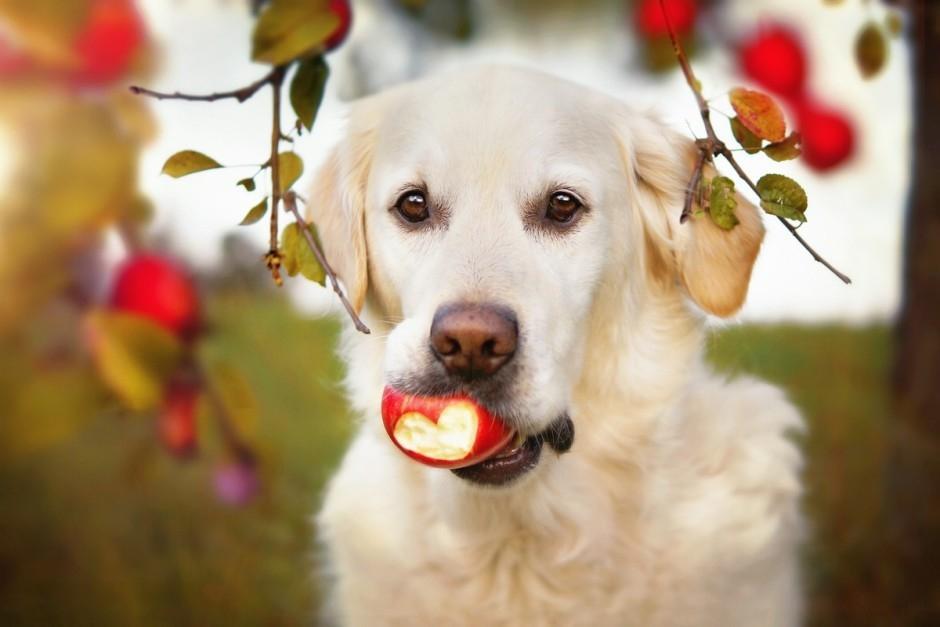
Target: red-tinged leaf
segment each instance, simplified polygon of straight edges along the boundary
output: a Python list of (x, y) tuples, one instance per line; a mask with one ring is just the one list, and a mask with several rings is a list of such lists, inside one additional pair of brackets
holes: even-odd
[(857, 65), (864, 79), (870, 79), (880, 72), (886, 62), (888, 51), (887, 41), (881, 28), (876, 22), (870, 20), (859, 33), (855, 43), (855, 57)]
[(786, 135), (786, 124), (782, 110), (773, 99), (763, 93), (742, 88), (735, 88), (730, 93), (730, 101), (742, 124), (759, 138), (774, 142), (783, 141)]
[(793, 132), (785, 140), (765, 146), (762, 152), (772, 159), (779, 162), (794, 159), (800, 156), (802, 152), (801, 147), (802, 138), (799, 133)]
[(761, 207), (768, 213), (778, 216), (802, 222), (806, 221), (805, 213), (808, 203), (806, 194), (802, 187), (794, 180), (780, 174), (769, 174), (760, 178), (756, 185), (761, 201)]
[(761, 150), (762, 140), (741, 123), (740, 119), (736, 116), (730, 120), (730, 124), (734, 137), (741, 147), (749, 154), (755, 154)]

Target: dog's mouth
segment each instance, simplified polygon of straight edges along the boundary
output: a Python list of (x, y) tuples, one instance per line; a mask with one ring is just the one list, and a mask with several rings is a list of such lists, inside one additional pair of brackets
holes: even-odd
[(382, 396), (382, 420), (390, 439), (405, 455), (427, 466), (451, 470), (461, 478), (478, 484), (495, 486), (506, 485), (536, 467), (540, 459), (543, 444), (547, 443), (558, 453), (565, 453), (572, 446), (574, 433), (573, 424), (567, 414), (560, 416), (546, 429), (534, 435), (512, 430), (506, 419), (494, 413), (474, 398), (465, 394), (426, 396), (406, 393), (387, 385)]
[(567, 452), (573, 443), (574, 433), (574, 424), (566, 414), (559, 418), (547, 429), (536, 435), (524, 436), (520, 434), (491, 456), (477, 463), (452, 470), (459, 478), (478, 484), (492, 486), (504, 486), (514, 481), (534, 469), (540, 461), (542, 448), (546, 443), (559, 454)]

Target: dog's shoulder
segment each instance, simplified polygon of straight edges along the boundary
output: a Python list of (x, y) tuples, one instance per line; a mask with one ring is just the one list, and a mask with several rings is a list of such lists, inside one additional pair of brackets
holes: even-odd
[(800, 513), (802, 456), (795, 438), (803, 429), (801, 414), (778, 387), (747, 376), (729, 380), (710, 374), (691, 386), (681, 405), (681, 418), (675, 425), (663, 462), (667, 471), (662, 475), (674, 483), (665, 492), (669, 494), (672, 519), (689, 528), (684, 531), (713, 543), (712, 549), (742, 565), (767, 554), (787, 552), (801, 536)]

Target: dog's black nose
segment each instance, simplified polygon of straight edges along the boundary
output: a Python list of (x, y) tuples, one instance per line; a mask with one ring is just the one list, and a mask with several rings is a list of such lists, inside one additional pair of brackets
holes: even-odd
[(510, 360), (517, 348), (518, 326), (516, 316), (512, 310), (504, 306), (482, 303), (456, 303), (443, 306), (436, 311), (430, 331), (430, 343), (432, 351), (450, 373), (468, 379), (492, 375)]

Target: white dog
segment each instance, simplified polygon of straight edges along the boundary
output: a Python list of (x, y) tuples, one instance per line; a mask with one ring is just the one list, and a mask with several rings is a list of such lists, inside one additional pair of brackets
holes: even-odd
[[(766, 626), (799, 624), (800, 454), (785, 432), (800, 426), (800, 417), (778, 389), (753, 379), (726, 381), (703, 364), (704, 312), (727, 317), (741, 306), (764, 232), (758, 211), (740, 197), (737, 228), (723, 232), (701, 213), (683, 225), (679, 219), (695, 153), (692, 142), (607, 96), (539, 73), (517, 69), (486, 67), (398, 87), (354, 105), (347, 135), (322, 169), (311, 201), (324, 246), (373, 334), (345, 333), (349, 399), (364, 420), (328, 491), (318, 522), (328, 559), (328, 601), (335, 622), (351, 626)], [(382, 390), (389, 383), (414, 393), (467, 392), (494, 411), (527, 440), (508, 454), (458, 473), (421, 466), (398, 451), (383, 430), (379, 409)], [(448, 360), (431, 325), (452, 334), (446, 340), (470, 352), (460, 365)]]

